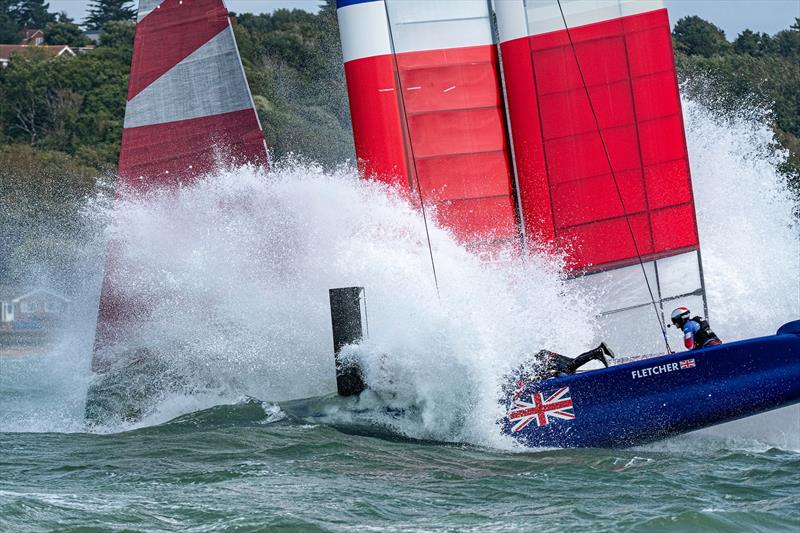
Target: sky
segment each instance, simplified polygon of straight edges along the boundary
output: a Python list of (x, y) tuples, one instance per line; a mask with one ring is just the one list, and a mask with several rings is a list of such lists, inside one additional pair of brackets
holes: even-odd
[[(670, 14), (670, 18), (673, 23), (684, 16), (697, 15), (712, 22), (723, 29), (729, 39), (733, 39), (745, 28), (772, 34), (789, 27), (793, 22), (795, 17), (800, 17), (800, 0), (664, 0)], [(299, 8), (315, 11), (320, 0), (225, 0), (229, 10), (239, 13), (248, 12), (270, 12), (280, 8)], [(79, 21), (83, 20), (89, 2), (85, 0), (49, 0), (50, 10), (55, 12), (66, 11), (69, 16)]]
[(728, 39), (733, 40), (743, 29), (748, 29), (773, 34), (785, 29), (792, 25), (796, 17), (800, 17), (800, 0), (664, 0), (673, 24), (679, 19), (688, 15), (697, 15), (715, 24), (724, 30)]

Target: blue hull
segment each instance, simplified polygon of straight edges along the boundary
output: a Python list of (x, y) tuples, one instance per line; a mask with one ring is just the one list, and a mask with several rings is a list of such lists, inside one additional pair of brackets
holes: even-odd
[(503, 431), (527, 447), (626, 447), (676, 435), (800, 402), (800, 320), (782, 326), (776, 335), (728, 343), (705, 349), (662, 356), (615, 366), (609, 368), (522, 385), (506, 399), (507, 416), (502, 420)]

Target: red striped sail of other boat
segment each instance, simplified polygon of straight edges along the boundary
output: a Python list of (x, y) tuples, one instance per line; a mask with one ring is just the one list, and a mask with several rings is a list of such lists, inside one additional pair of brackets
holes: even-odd
[[(117, 195), (122, 196), (190, 182), (221, 165), (253, 164), (266, 167), (268, 161), (266, 146), (239, 55), (227, 9), (221, 0), (140, 0), (139, 5), (118, 172)], [(112, 241), (108, 251), (98, 316), (93, 367), (98, 368), (98, 352), (124, 337), (127, 327), (140, 321), (146, 312), (133, 295), (121, 291), (116, 273), (120, 271), (119, 256)]]

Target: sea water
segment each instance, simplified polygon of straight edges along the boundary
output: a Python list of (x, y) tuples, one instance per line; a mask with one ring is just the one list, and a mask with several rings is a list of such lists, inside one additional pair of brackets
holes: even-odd
[[(266, 174), (250, 168), (222, 171), (178, 192), (158, 192), (114, 206), (100, 197), (87, 206), (87, 221), (106, 228), (103, 239), (88, 245), (97, 250), (96, 274), (78, 296), (80, 321), (52, 352), (41, 356), (0, 359), (0, 530), (101, 529), (179, 530), (289, 528), (299, 529), (612, 530), (786, 530), (800, 528), (800, 411), (794, 407), (630, 450), (521, 450), (499, 434), (497, 397), (503, 374), (541, 346), (566, 353), (581, 352), (597, 335), (593, 295), (576, 292), (564, 282), (558, 258), (529, 253), (525, 260), (489, 267), (459, 247), (448, 232), (432, 224), (430, 234), (439, 283), (437, 298), (422, 218), (404, 199), (378, 185), (361, 182), (347, 165), (328, 173), (313, 165), (288, 160)], [(683, 102), (712, 326), (726, 340), (771, 334), (780, 324), (800, 317), (800, 235), (793, 198), (776, 170), (782, 155), (771, 150), (771, 133), (757, 119), (714, 117), (698, 104)], [(286, 407), (291, 400), (334, 392), (327, 288), (353, 285), (366, 286), (370, 337), (360, 354), (370, 386), (389, 393), (400, 408), (413, 408), (413, 416), (375, 416), (371, 430), (350, 431), (297, 418)], [(98, 383), (89, 368), (104, 238), (122, 243), (126, 268), (123, 289), (146, 298), (150, 315), (131, 336), (131, 347), (146, 348), (158, 363), (151, 371), (114, 384), (112, 399), (137, 397), (135, 416), (111, 415), (87, 424), (85, 402)]]

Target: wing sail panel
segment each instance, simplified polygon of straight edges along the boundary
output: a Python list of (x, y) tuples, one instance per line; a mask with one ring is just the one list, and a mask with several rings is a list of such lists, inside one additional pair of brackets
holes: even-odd
[[(163, 186), (176, 186), (201, 176), (220, 164), (250, 163), (266, 166), (268, 162), (267, 151), (239, 55), (227, 9), (221, 0), (140, 0), (118, 172), (117, 194), (122, 195)], [(119, 247), (112, 242), (108, 250), (96, 330), (94, 368), (99, 368), (98, 351), (120, 340), (147, 314), (142, 310), (151, 307), (124, 288), (125, 268), (120, 259)]]
[[(339, 2), (339, 15), (357, 154), (363, 174), (414, 190), (419, 185), (426, 205), (434, 205), (440, 221), (464, 242), (480, 248), (488, 243), (517, 242), (518, 237), (508, 138), (506, 128), (497, 52), (493, 41), (488, 4), (482, 0), (434, 1), (402, 0), (376, 0), (369, 2)], [(376, 145), (379, 138), (385, 145)]]
[[(620, 331), (619, 337), (631, 336), (621, 324), (651, 324), (654, 329), (641, 337), (661, 338), (642, 270), (660, 307), (696, 298), (704, 302), (699, 253), (699, 241), (668, 17), (659, 0), (510, 0), (496, 3), (511, 130), (515, 148), (521, 210), (528, 239), (544, 241), (567, 255), (567, 265), (578, 283), (601, 295), (606, 332)], [(617, 345), (640, 353), (649, 348), (620, 337)]]

